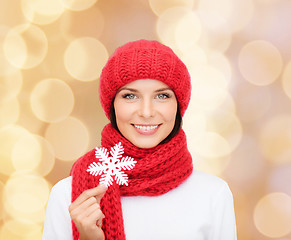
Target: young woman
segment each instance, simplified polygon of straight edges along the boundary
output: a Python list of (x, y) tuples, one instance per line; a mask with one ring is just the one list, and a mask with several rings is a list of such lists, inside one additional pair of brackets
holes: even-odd
[(227, 183), (217, 177), (193, 170), (192, 158), (187, 148), (185, 132), (181, 129), (182, 118), (189, 103), (191, 90), (190, 77), (186, 67), (171, 49), (155, 41), (140, 40), (128, 43), (117, 49), (107, 62), (101, 74), (99, 93), (102, 106), (111, 123), (105, 126), (102, 132), (101, 147), (92, 150), (76, 161), (71, 171), (71, 176), (59, 182), (53, 187), (47, 207), (43, 236), (43, 240), (140, 240), (236, 240), (236, 227), (232, 195)]

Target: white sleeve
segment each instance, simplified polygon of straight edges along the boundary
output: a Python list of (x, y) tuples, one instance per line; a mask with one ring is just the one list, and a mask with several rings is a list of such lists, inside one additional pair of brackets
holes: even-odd
[(43, 235), (42, 240), (72, 240), (72, 229), (71, 220), (68, 208), (71, 202), (71, 181), (73, 180), (69, 177), (64, 179), (59, 182), (52, 188), (46, 210), (46, 214), (44, 224)]
[(210, 240), (237, 240), (236, 225), (233, 198), (231, 191), (228, 186), (226, 182), (224, 182), (223, 186), (215, 197), (213, 201), (212, 210), (213, 215), (212, 222), (212, 228), (210, 236)]

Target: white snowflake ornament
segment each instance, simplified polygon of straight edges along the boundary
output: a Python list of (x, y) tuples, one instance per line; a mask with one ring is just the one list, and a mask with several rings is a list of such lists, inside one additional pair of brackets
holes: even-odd
[(117, 184), (124, 185), (128, 186), (128, 175), (121, 170), (132, 170), (137, 162), (133, 158), (128, 156), (122, 157), (123, 152), (124, 154), (124, 149), (120, 141), (112, 147), (110, 153), (111, 157), (109, 157), (109, 154), (106, 148), (102, 147), (100, 148), (96, 148), (95, 154), (96, 158), (100, 160), (98, 163), (94, 162), (90, 164), (87, 170), (90, 174), (96, 176), (101, 174), (100, 180), (100, 184), (106, 185), (108, 188), (113, 182), (113, 175)]

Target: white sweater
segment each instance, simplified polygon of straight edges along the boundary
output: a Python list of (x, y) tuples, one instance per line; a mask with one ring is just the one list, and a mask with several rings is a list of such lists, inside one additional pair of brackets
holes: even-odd
[[(163, 195), (154, 197), (134, 196), (136, 197), (121, 197), (125, 231), (127, 240), (236, 240), (236, 226), (232, 194), (226, 182), (219, 178), (199, 171), (194, 170), (190, 177), (178, 187)], [(68, 209), (71, 202), (71, 176), (57, 183), (52, 189), (47, 207), (43, 235), (43, 240), (72, 240), (72, 232), (71, 221)]]

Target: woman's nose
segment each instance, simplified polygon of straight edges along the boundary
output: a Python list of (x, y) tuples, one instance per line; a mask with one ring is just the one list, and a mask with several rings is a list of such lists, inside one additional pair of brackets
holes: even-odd
[(154, 115), (155, 109), (154, 111), (154, 106), (153, 102), (149, 99), (144, 99), (140, 102), (139, 109), (139, 114), (141, 117), (148, 118), (153, 117)]

